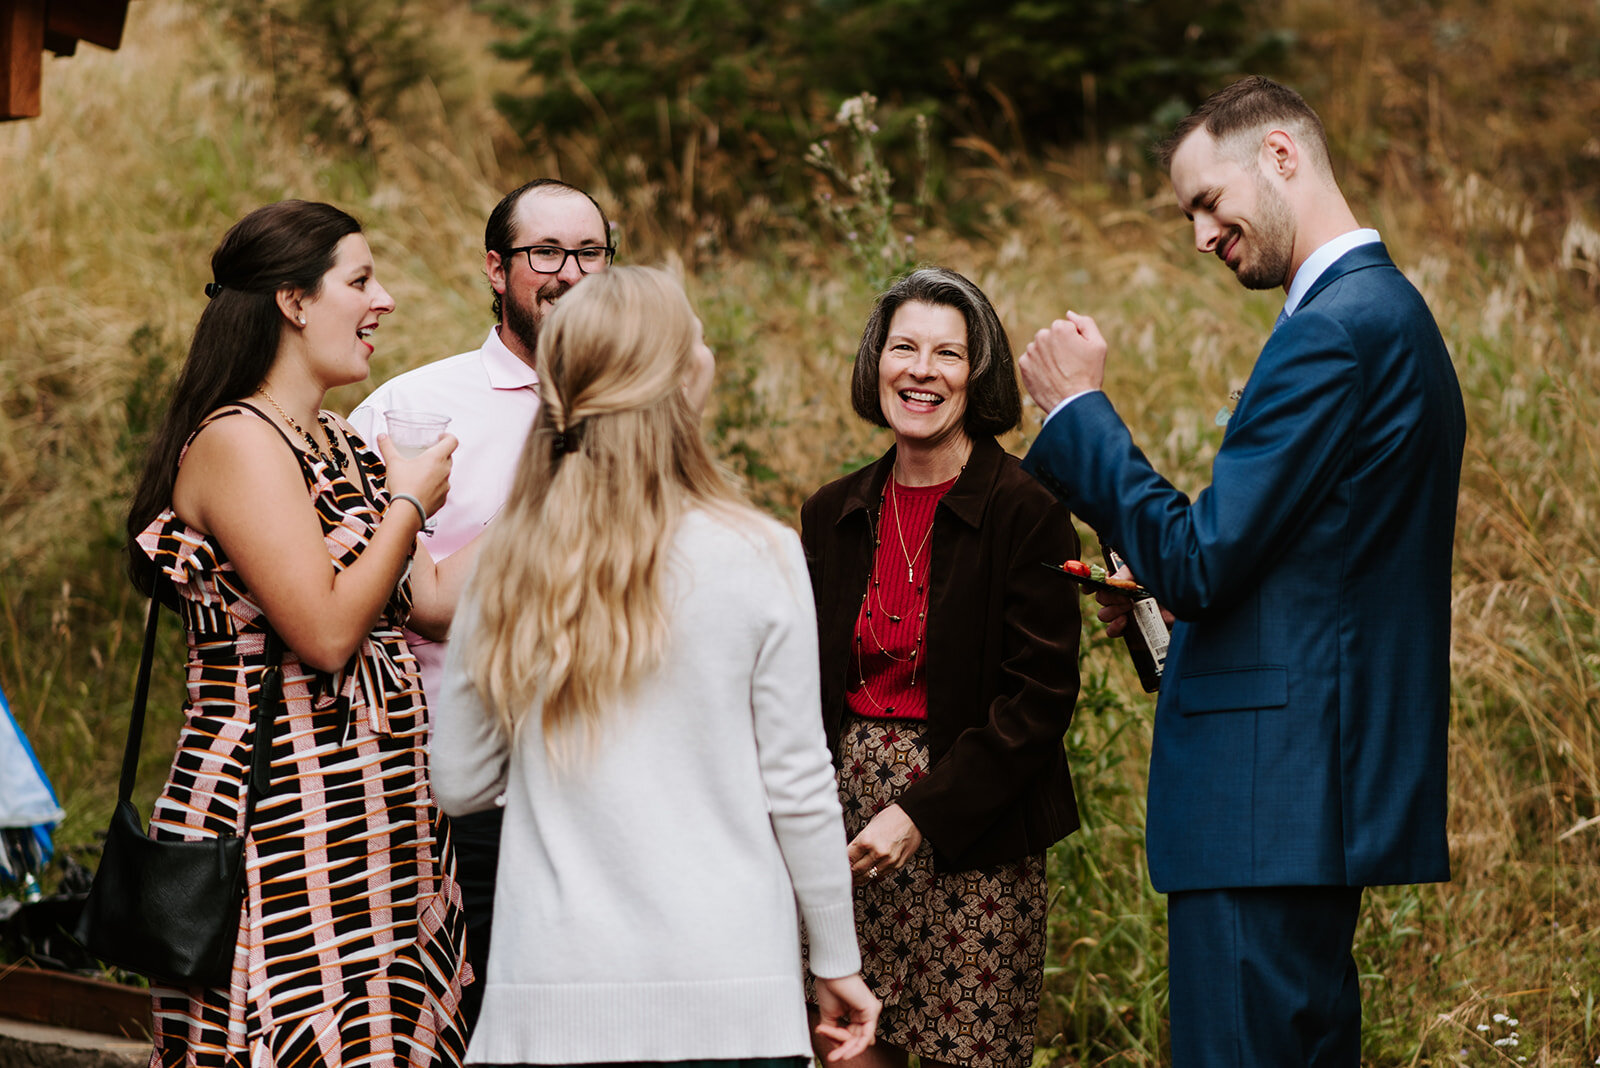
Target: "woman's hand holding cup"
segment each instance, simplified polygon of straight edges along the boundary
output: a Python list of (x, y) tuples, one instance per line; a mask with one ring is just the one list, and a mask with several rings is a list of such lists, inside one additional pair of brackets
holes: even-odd
[(391, 494), (405, 493), (417, 497), (430, 517), (443, 505), (448, 494), (452, 454), (458, 443), (456, 437), (445, 432), (449, 417), (425, 412), (391, 410), (385, 413), (387, 432), (379, 434), (377, 443), (387, 469), (387, 485)]

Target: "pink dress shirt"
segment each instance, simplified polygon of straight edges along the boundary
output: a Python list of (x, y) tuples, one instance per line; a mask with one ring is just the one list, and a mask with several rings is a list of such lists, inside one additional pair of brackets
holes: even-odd
[[(480, 349), (433, 362), (394, 377), (375, 390), (349, 415), (349, 421), (376, 451), (376, 436), (386, 428), (385, 410), (421, 410), (446, 415), (452, 420), (446, 430), (460, 440), (454, 456), (448, 501), (436, 513), (435, 532), (422, 538), (434, 560), (443, 559), (475, 538), (506, 501), (521, 450), (538, 410), (537, 374), (503, 344), (495, 326)], [(437, 703), (446, 647), (406, 631), (406, 637), (418, 661), (425, 693), (431, 707)]]

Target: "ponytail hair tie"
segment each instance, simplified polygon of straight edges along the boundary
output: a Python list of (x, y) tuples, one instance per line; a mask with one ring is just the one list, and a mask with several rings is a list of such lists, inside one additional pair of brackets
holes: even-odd
[(582, 441), (582, 422), (569, 427), (563, 431), (558, 431), (553, 435), (552, 446), (553, 455), (559, 460), (563, 455), (579, 451)]
[(207, 283), (204, 288), (204, 292), (209, 299), (215, 299), (224, 288), (220, 282), (213, 281)]

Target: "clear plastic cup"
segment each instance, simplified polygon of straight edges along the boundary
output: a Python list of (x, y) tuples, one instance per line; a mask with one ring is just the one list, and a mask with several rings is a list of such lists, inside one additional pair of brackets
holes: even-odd
[(450, 421), (449, 417), (431, 412), (412, 410), (389, 410), (384, 413), (391, 444), (401, 456), (407, 458), (415, 457), (439, 441)]

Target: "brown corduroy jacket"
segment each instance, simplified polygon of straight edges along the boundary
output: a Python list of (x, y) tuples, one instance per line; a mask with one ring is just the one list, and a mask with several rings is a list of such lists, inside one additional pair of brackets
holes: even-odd
[[(1079, 687), (1077, 661), (1080, 621), (1077, 589), (1063, 576), (1052, 576), (1040, 565), (1078, 557), (1079, 543), (1068, 512), (992, 439), (979, 439), (965, 468), (936, 510), (931, 538), (929, 610), (925, 643), (930, 773), (906, 788), (898, 802), (933, 847), (936, 865), (945, 870), (970, 870), (1041, 852), (1080, 826), (1063, 743)], [(802, 536), (817, 605), (824, 721), (835, 760), (853, 659), (850, 642), (873, 556), (873, 527), (896, 452), (893, 448), (877, 461), (819, 489), (802, 507)]]

